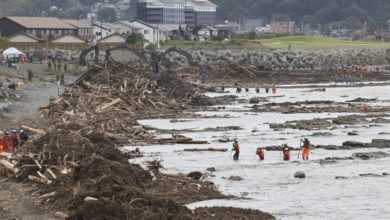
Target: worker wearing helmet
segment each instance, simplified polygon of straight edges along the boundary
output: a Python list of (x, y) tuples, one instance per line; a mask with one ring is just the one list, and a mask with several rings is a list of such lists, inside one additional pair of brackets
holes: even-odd
[(235, 153), (233, 157), (234, 160), (238, 160), (239, 159), (240, 147), (238, 140), (239, 139), (234, 139), (233, 145), (233, 149), (231, 149), (235, 151)]
[(4, 152), (9, 152), (7, 151), (11, 150), (12, 146), (12, 140), (10, 135), (8, 131), (6, 131), (5, 130), (3, 139), (2, 143)]
[(311, 145), (309, 140), (310, 139), (306, 138), (303, 140), (300, 141), (303, 142), (302, 153), (302, 158), (303, 160), (307, 160), (309, 159), (310, 149), (310, 145)]
[(3, 133), (4, 132), (0, 131), (0, 157), (2, 155), (3, 151)]
[(260, 148), (257, 148), (256, 154), (258, 155), (260, 160), (264, 160), (265, 156), (265, 149), (262, 147), (258, 147)]
[(11, 148), (11, 152), (14, 154), (17, 149), (19, 148), (20, 140), (19, 134), (18, 134), (16, 129), (14, 129), (13, 131), (12, 129), (11, 139), (12, 143)]
[(291, 148), (286, 144), (284, 144), (282, 149), (283, 159), (283, 160), (288, 161), (289, 161), (291, 156), (290, 155)]

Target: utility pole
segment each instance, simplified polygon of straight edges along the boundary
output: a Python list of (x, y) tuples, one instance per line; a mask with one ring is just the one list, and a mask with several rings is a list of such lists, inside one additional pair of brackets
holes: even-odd
[(101, 17), (101, 38), (100, 39), (104, 38), (103, 37), (103, 20)]
[(159, 23), (157, 20), (157, 48), (160, 49), (160, 40), (159, 37), (160, 39), (159, 34)]

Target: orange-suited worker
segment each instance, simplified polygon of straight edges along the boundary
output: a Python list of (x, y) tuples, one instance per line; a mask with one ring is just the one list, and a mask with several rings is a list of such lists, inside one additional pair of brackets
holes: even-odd
[(231, 149), (235, 151), (235, 153), (233, 157), (234, 160), (238, 160), (239, 159), (240, 147), (239, 142), (238, 144), (238, 139), (234, 139), (233, 145), (233, 149)]
[(260, 147), (258, 148), (257, 149), (256, 154), (258, 155), (260, 160), (264, 160), (265, 156), (265, 149), (261, 147)]
[(290, 154), (291, 148), (286, 144), (284, 144), (283, 147), (282, 152), (283, 156), (283, 160), (288, 161), (289, 161), (291, 156)]
[(7, 151), (11, 150), (12, 146), (12, 140), (10, 135), (8, 131), (5, 131), (4, 134), (2, 143), (3, 147), (3, 151), (5, 152), (9, 152)]
[(3, 151), (3, 134), (1, 130), (0, 132), (0, 157), (2, 155)]
[(303, 160), (307, 160), (309, 159), (310, 149), (310, 142), (308, 138), (304, 138), (304, 140), (300, 140), (303, 142), (302, 153), (302, 158)]

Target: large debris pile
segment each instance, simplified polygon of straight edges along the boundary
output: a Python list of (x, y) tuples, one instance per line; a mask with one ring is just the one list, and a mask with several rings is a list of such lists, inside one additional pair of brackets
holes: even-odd
[[(183, 81), (174, 74), (149, 75), (147, 66), (111, 63), (105, 68), (96, 66), (80, 77), (72, 87), (57, 98), (52, 99), (49, 105), (41, 109), (41, 113), (47, 120), (44, 129), (34, 129), (24, 126), (24, 128), (36, 133), (38, 137), (27, 145), (9, 160), (1, 160), (2, 166), (7, 167), (17, 181), (29, 181), (41, 186), (41, 200), (60, 211), (55, 215), (75, 219), (207, 219), (204, 213), (195, 214), (182, 205), (188, 203), (206, 199), (226, 198), (216, 191), (212, 183), (193, 180), (183, 175), (165, 175), (158, 172), (158, 168), (147, 171), (136, 165), (128, 162), (129, 155), (121, 152), (118, 148), (122, 144), (137, 140), (153, 140), (153, 136), (136, 123), (136, 119), (161, 112), (177, 112), (185, 102), (190, 102), (191, 96), (195, 93), (189, 83)], [(261, 211), (253, 211), (260, 216), (265, 216)], [(185, 137), (178, 140), (182, 142)]]

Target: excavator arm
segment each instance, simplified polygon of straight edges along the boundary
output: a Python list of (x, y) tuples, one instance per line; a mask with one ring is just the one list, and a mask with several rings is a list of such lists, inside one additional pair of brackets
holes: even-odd
[(194, 65), (193, 59), (191, 55), (191, 54), (184, 50), (176, 47), (177, 46), (171, 46), (160, 52), (152, 54), (153, 70), (156, 73), (160, 72), (159, 71), (159, 64), (164, 56), (169, 53), (174, 52), (175, 52), (184, 56), (187, 58), (189, 66), (190, 65)]
[(97, 45), (96, 43), (95, 45), (90, 47), (86, 49), (81, 52), (79, 60), (79, 64), (83, 66), (87, 65), (87, 62), (85, 56), (86, 58), (87, 54), (93, 50), (95, 51), (95, 55), (94, 60), (95, 64), (98, 63), (99, 47), (98, 43)]

